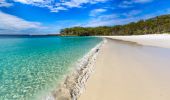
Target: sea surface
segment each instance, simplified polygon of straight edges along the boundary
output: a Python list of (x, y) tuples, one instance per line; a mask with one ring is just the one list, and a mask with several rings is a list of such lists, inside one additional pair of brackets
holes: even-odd
[(74, 67), (74, 63), (80, 59), (88, 52), (94, 47), (102, 40), (101, 38), (93, 37), (37, 37), (29, 37), (25, 36), (23, 37), (0, 37), (0, 100), (32, 100), (36, 99), (39, 95), (42, 95), (47, 93), (56, 88), (57, 84), (59, 84), (64, 75), (66, 75), (69, 71), (69, 69)]

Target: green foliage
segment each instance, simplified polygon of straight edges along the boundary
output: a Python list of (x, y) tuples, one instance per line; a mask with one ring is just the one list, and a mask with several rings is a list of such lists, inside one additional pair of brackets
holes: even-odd
[(92, 36), (99, 35), (134, 35), (151, 34), (156, 34), (165, 33), (170, 33), (170, 15), (163, 15), (161, 16), (157, 16), (157, 17), (146, 20), (141, 20), (137, 22), (133, 22), (125, 25), (118, 25), (110, 27), (108, 26), (93, 27), (80, 27), (66, 28), (61, 30), (60, 33), (63, 36), (89, 36), (94, 35)]

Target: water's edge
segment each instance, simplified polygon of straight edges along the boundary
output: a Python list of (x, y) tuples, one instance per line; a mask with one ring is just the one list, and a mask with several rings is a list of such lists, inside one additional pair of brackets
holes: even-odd
[(81, 94), (82, 94), (85, 89), (85, 86), (87, 81), (90, 76), (94, 71), (94, 65), (98, 54), (102, 46), (106, 41), (107, 40), (104, 40), (101, 42), (96, 46), (89, 51), (83, 58), (78, 61), (76, 65), (76, 69), (74, 69), (74, 71), (67, 75), (64, 81), (58, 88), (58, 89), (53, 91), (44, 98), (41, 100), (77, 100)]

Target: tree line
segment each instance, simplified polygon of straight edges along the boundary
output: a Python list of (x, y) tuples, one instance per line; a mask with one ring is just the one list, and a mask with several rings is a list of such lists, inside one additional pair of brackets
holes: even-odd
[(83, 36), (106, 35), (135, 35), (152, 34), (169, 33), (170, 31), (170, 14), (166, 15), (163, 15), (152, 18), (145, 20), (141, 20), (137, 22), (132, 22), (128, 24), (124, 25), (108, 26), (90, 27), (75, 27), (62, 29), (60, 32), (60, 35), (65, 36)]

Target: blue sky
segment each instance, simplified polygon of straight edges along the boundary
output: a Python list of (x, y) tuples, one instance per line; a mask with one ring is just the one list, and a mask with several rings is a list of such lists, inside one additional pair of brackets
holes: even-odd
[(0, 0), (0, 34), (54, 34), (59, 33), (59, 30), (66, 27), (70, 27), (79, 26), (86, 27), (107, 26), (111, 26), (129, 23), (130, 22), (137, 21), (141, 19), (147, 19), (156, 16), (164, 14), (170, 14), (170, 0)]

